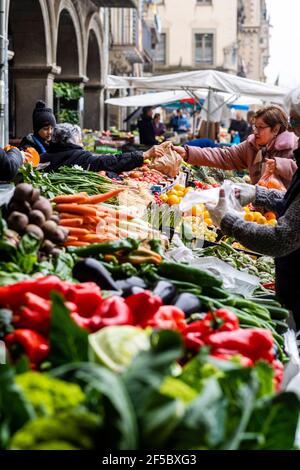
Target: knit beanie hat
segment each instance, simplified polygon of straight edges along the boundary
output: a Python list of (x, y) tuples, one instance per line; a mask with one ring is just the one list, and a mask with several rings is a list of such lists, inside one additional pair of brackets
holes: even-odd
[(46, 126), (51, 125), (54, 129), (56, 125), (56, 120), (52, 110), (51, 108), (47, 108), (45, 103), (43, 101), (39, 100), (40, 101), (37, 101), (36, 105), (33, 111), (33, 117), (32, 115), (33, 123), (33, 129), (36, 134), (40, 131), (39, 130)]

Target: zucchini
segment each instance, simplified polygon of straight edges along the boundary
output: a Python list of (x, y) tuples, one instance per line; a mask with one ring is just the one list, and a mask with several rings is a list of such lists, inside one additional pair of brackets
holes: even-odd
[(203, 288), (218, 287), (222, 287), (222, 281), (218, 279), (214, 276), (205, 271), (201, 270), (201, 269), (178, 263), (164, 262), (158, 266), (158, 273), (167, 278), (171, 280), (183, 281), (188, 282), (194, 284)]
[(289, 317), (290, 313), (289, 310), (286, 309), (281, 307), (268, 306), (267, 308), (268, 308), (271, 318), (277, 320), (285, 320)]

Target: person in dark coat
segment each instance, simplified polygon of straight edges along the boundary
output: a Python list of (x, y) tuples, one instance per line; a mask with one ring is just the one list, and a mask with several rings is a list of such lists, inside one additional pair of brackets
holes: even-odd
[(56, 125), (56, 121), (55, 117), (51, 108), (46, 107), (46, 104), (42, 101), (37, 101), (36, 105), (34, 109), (32, 118), (33, 120), (33, 132), (24, 137), (21, 142), (19, 146), (20, 150), (25, 150), (29, 147), (33, 147), (40, 155), (44, 153), (48, 150), (50, 141), (52, 137), (53, 131)]
[(98, 172), (103, 171), (108, 172), (110, 177), (114, 176), (123, 172), (130, 171), (137, 167), (141, 167), (146, 159), (151, 159), (163, 155), (165, 151), (159, 146), (155, 146), (145, 152), (136, 151), (119, 155), (106, 154), (96, 155), (83, 149), (81, 127), (67, 123), (63, 124), (58, 124), (54, 131), (52, 140), (48, 151), (42, 155), (40, 163), (47, 165), (44, 169), (47, 172), (56, 171), (62, 166), (72, 166), (77, 165), (87, 170)]
[(238, 133), (240, 137), (240, 141), (243, 142), (248, 136), (248, 125), (246, 121), (244, 120), (240, 111), (236, 111), (236, 119), (232, 119), (228, 131), (232, 135), (231, 142), (233, 142), (233, 137), (235, 132), (239, 132)]
[(152, 117), (153, 117), (153, 112), (151, 107), (144, 107), (141, 119), (138, 122), (138, 127), (140, 139), (140, 144), (151, 146), (157, 144), (157, 142), (155, 138), (155, 131), (154, 129)]
[(19, 169), (23, 163), (23, 156), (20, 150), (14, 147), (6, 151), (0, 148), (0, 181), (5, 182), (9, 181), (14, 179)]

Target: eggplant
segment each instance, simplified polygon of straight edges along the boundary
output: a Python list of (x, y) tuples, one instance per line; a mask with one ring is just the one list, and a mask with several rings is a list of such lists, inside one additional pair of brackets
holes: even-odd
[(72, 274), (74, 278), (81, 282), (94, 282), (101, 288), (105, 290), (118, 291), (119, 289), (111, 275), (103, 265), (98, 261), (92, 258), (87, 258), (76, 263), (73, 268)]
[(202, 310), (202, 304), (200, 300), (196, 295), (189, 293), (180, 293), (175, 299), (173, 303), (173, 305), (181, 309), (186, 315), (187, 316), (189, 316), (194, 313), (200, 313)]
[(143, 289), (147, 289), (147, 286), (143, 279), (136, 276), (131, 276), (126, 279), (120, 280), (118, 280), (115, 282), (119, 290), (125, 290), (131, 287), (139, 287)]
[(159, 296), (164, 304), (167, 305), (171, 303), (174, 298), (176, 294), (176, 288), (172, 283), (165, 281), (159, 281), (156, 285), (153, 291), (153, 294)]
[(130, 296), (133, 295), (137, 294), (144, 291), (144, 289), (140, 287), (136, 286), (132, 286), (124, 290), (123, 291), (123, 295), (121, 295), (125, 298)]

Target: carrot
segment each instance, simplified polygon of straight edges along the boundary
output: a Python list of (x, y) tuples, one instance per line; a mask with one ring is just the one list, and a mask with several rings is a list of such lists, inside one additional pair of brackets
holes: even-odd
[(81, 218), (73, 218), (69, 219), (64, 219), (60, 220), (60, 221), (59, 225), (69, 227), (79, 227), (83, 225), (83, 219)]
[(107, 239), (106, 235), (88, 234), (90, 235), (86, 235), (80, 238), (81, 241), (93, 243), (100, 243)]
[(89, 198), (87, 194), (88, 193), (81, 193), (70, 195), (63, 195), (54, 197), (54, 198), (51, 200), (57, 204), (70, 203), (82, 203), (87, 202)]
[(74, 236), (68, 236), (66, 241), (68, 242), (77, 241), (78, 241), (78, 237)]
[(89, 207), (85, 205), (69, 204), (58, 204), (56, 207), (59, 212), (64, 212), (74, 214), (97, 216), (97, 211), (95, 207)]
[(79, 215), (67, 213), (62, 212), (59, 214), (60, 220), (65, 219), (71, 219), (80, 217)]
[(112, 209), (105, 206), (99, 206), (99, 207), (101, 210), (102, 211), (112, 215), (113, 216), (120, 219), (121, 220), (131, 220), (135, 218), (135, 217), (129, 214), (123, 212), (119, 210)]
[(76, 241), (68, 242), (68, 241), (64, 243), (64, 246), (86, 246), (90, 244), (88, 242)]
[(96, 204), (101, 203), (110, 199), (117, 196), (117, 195), (125, 190), (125, 188), (118, 188), (102, 194), (91, 196), (89, 197), (88, 202), (89, 203)]
[(69, 232), (70, 235), (73, 236), (77, 237), (82, 235), (86, 235), (90, 232), (86, 229), (82, 228), (69, 227), (65, 227)]

